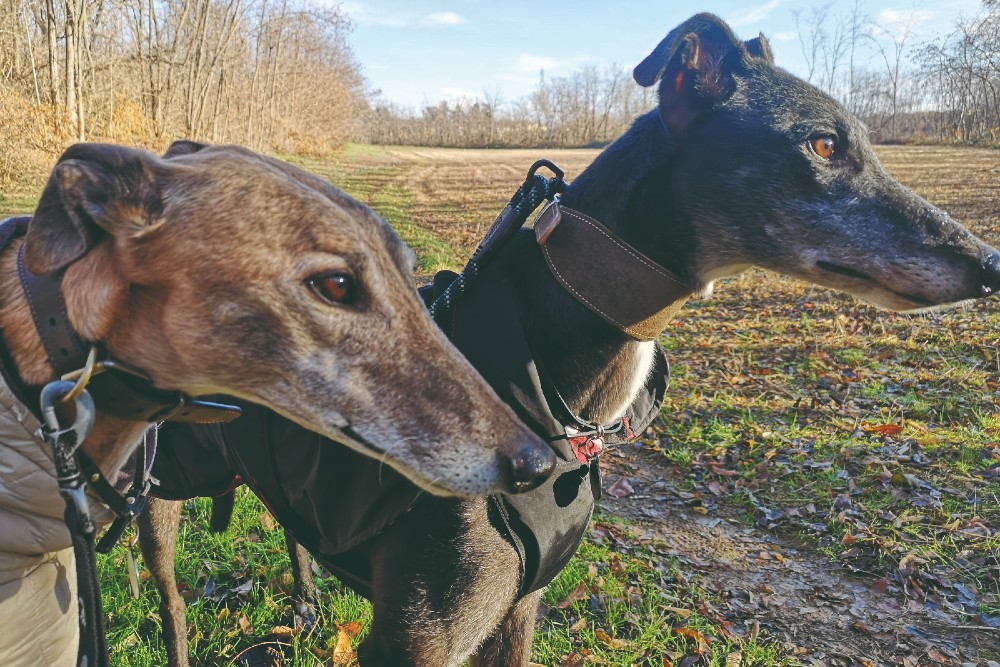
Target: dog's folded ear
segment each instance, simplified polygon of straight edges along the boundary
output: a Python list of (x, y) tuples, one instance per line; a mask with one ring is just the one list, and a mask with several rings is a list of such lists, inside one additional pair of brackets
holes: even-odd
[(683, 136), (694, 120), (715, 103), (728, 99), (734, 89), (733, 73), (749, 56), (747, 46), (737, 38), (726, 23), (712, 14), (702, 13), (692, 17), (670, 32), (634, 70), (633, 75), (636, 82), (647, 88), (659, 82), (660, 110), (667, 127), (677, 137)]
[(209, 146), (209, 144), (202, 143), (189, 140), (177, 140), (170, 145), (162, 157), (168, 159), (182, 155), (186, 155), (198, 152)]
[(106, 234), (139, 233), (156, 222), (163, 206), (158, 176), (160, 159), (145, 151), (104, 144), (75, 144), (62, 155), (53, 170), (28, 229), (25, 245), (25, 261), (28, 269), (38, 276), (64, 268), (80, 258)]
[(745, 41), (745, 46), (749, 55), (763, 60), (770, 64), (774, 65), (774, 57), (768, 41), (764, 35), (760, 33), (757, 38)]

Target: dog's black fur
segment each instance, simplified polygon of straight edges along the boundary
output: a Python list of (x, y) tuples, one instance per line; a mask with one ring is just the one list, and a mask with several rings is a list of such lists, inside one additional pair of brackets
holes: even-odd
[[(1000, 288), (1000, 253), (980, 242), (963, 227), (895, 181), (879, 164), (860, 123), (821, 91), (774, 66), (766, 40), (739, 41), (721, 20), (703, 13), (677, 27), (636, 70), (636, 80), (646, 86), (660, 81), (660, 106), (642, 117), (577, 179), (563, 196), (563, 203), (600, 220), (628, 242), (706, 294), (714, 280), (756, 265), (846, 291), (887, 308), (907, 310), (985, 296)], [(361, 665), (455, 666), (471, 656), (473, 665), (507, 667), (528, 663), (538, 592), (519, 599), (519, 563), (515, 551), (488, 521), (486, 500), (430, 498), (347, 555), (371, 575), (374, 618), (371, 632), (359, 650)], [(589, 421), (607, 423), (616, 418), (649, 365), (649, 345), (632, 340), (585, 308), (556, 282), (531, 237), (520, 237), (496, 259), (514, 283), (532, 347), (572, 409)], [(815, 142), (831, 138), (835, 144), (833, 155), (825, 158)]]

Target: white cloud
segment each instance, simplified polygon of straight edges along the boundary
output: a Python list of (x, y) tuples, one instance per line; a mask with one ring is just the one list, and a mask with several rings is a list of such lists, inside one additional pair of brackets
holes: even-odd
[(587, 56), (577, 56), (570, 58), (561, 58), (522, 53), (518, 57), (513, 67), (514, 71), (521, 74), (536, 74), (543, 69), (547, 74), (567, 73), (592, 59)]
[(798, 34), (793, 31), (786, 31), (767, 36), (770, 41), (782, 42), (793, 41), (798, 39)]
[(733, 28), (742, 27), (756, 27), (782, 4), (782, 0), (770, 0), (763, 4), (735, 11), (728, 16), (728, 22)]
[(901, 38), (908, 32), (911, 34), (924, 32), (926, 27), (930, 25), (937, 17), (934, 11), (923, 9), (915, 9), (899, 10), (889, 8), (879, 12), (876, 23), (880, 28), (890, 36)]
[(410, 24), (410, 20), (402, 13), (373, 10), (358, 2), (345, 2), (340, 7), (356, 25), (388, 27), (405, 27)]
[(411, 13), (373, 8), (369, 5), (358, 2), (346, 2), (341, 5), (342, 9), (356, 25), (398, 28), (415, 27), (431, 27), (435, 28), (456, 26), (467, 22), (466, 18), (455, 12), (448, 11), (432, 13), (419, 17)]
[(446, 11), (448, 12), (439, 12), (426, 15), (421, 20), (422, 25), (430, 27), (447, 27), (459, 25), (465, 23), (466, 18), (454, 12)]

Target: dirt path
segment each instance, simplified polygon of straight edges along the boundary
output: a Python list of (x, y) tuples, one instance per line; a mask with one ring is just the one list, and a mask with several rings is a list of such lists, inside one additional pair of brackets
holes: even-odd
[(622, 448), (605, 456), (605, 490), (614, 486), (623, 476), (628, 483), (621, 499), (607, 493), (601, 503), (602, 511), (634, 522), (633, 535), (646, 547), (681, 559), (701, 576), (700, 586), (720, 599), (719, 611), (740, 635), (764, 631), (790, 648), (793, 654), (806, 665), (979, 665), (999, 667), (995, 660), (1000, 649), (1000, 633), (995, 629), (975, 629), (961, 624), (948, 610), (888, 592), (879, 592), (878, 577), (852, 573), (825, 555), (809, 549), (792, 536), (777, 534), (740, 524), (733, 509), (720, 508), (705, 515), (691, 509), (690, 498), (671, 481), (675, 474), (663, 457), (640, 448)]

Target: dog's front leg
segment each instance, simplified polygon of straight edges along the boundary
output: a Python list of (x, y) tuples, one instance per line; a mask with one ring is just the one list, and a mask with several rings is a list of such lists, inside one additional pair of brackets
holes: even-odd
[(524, 597), (513, 606), (499, 626), (480, 646), (470, 660), (471, 667), (521, 667), (529, 664), (536, 618), (542, 591), (537, 591)]
[[(405, 521), (398, 521), (388, 526), (365, 547), (371, 560), (373, 621), (368, 635), (357, 651), (361, 667), (457, 667), (465, 662), (508, 615), (515, 602), (520, 566), (517, 554), (490, 522), (485, 498), (456, 501), (442, 498), (427, 498), (411, 509)], [(503, 667), (517, 667), (522, 663), (512, 662)]]
[(189, 667), (187, 640), (186, 606), (178, 591), (174, 567), (177, 539), (183, 502), (163, 500), (150, 497), (143, 512), (137, 519), (140, 547), (145, 561), (160, 596), (160, 612), (163, 634), (170, 667)]
[(307, 632), (315, 626), (317, 620), (316, 609), (318, 602), (318, 593), (312, 575), (308, 551), (298, 543), (286, 529), (284, 533), (290, 559), (294, 584), (293, 593), (293, 618), (296, 629)]

